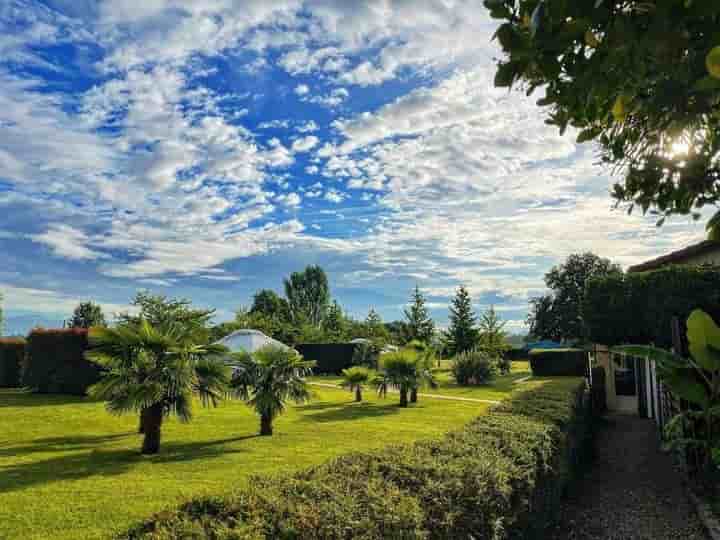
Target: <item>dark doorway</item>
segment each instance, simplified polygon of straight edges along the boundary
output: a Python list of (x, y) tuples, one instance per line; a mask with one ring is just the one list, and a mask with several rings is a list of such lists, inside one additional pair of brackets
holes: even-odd
[(614, 370), (616, 395), (621, 396), (637, 396), (636, 371), (635, 358), (631, 357), (618, 355), (614, 357), (615, 368)]

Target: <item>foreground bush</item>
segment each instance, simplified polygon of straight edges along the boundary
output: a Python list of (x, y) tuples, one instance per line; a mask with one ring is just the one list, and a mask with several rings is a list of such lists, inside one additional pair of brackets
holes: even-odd
[(21, 367), (25, 353), (26, 343), (25, 339), (21, 338), (0, 338), (0, 387), (17, 387), (21, 386)]
[(546, 382), (541, 386), (518, 394), (459, 430), (437, 440), (400, 445), (372, 452), (350, 454), (294, 475), (252, 479), (251, 486), (224, 498), (204, 498), (187, 503), (179, 509), (162, 513), (121, 536), (128, 539), (206, 538), (244, 540), (277, 538), (338, 540), (363, 539), (479, 539), (542, 538), (546, 527), (557, 519), (562, 494), (575, 477), (588, 448), (590, 428), (589, 401), (583, 382), (575, 378)]
[(39, 393), (53, 393), (77, 395), (84, 395), (89, 387), (99, 381), (101, 369), (98, 365), (86, 359), (83, 355), (88, 348), (88, 329), (72, 328), (74, 329), (34, 329), (28, 336), (21, 383)]
[(585, 376), (588, 369), (588, 357), (587, 352), (581, 349), (565, 348), (567, 349), (534, 349), (529, 352), (530, 365), (533, 375), (538, 376)]
[(458, 384), (463, 385), (476, 385), (485, 384), (491, 381), (498, 374), (497, 361), (481, 350), (472, 350), (458, 354), (453, 360), (451, 369), (453, 377)]

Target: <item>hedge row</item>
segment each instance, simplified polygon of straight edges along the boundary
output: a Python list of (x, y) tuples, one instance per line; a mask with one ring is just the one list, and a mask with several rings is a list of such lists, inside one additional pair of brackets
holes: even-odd
[[(664, 348), (670, 348), (672, 343), (671, 320), (677, 316), (682, 326), (693, 309), (704, 309), (716, 320), (720, 320), (720, 270), (693, 266), (671, 266), (654, 271), (591, 279), (587, 282), (583, 305), (583, 319), (591, 342), (613, 346), (625, 343), (652, 343)], [(683, 326), (679, 334), (685, 336), (686, 332)]]
[(547, 382), (540, 387), (520, 393), (461, 429), (436, 440), (396, 446), (377, 451), (350, 454), (297, 474), (254, 478), (248, 487), (227, 497), (202, 498), (156, 516), (121, 536), (127, 539), (211, 538), (218, 540), (278, 539), (374, 539), (541, 538), (548, 525), (557, 520), (561, 496), (575, 475), (590, 442), (590, 406), (583, 382), (575, 378)]
[(26, 341), (22, 338), (0, 338), (0, 387), (10, 388), (21, 386), (21, 376), (22, 364), (25, 353)]
[(536, 349), (529, 352), (530, 365), (533, 375), (538, 376), (586, 376), (588, 367), (588, 360), (587, 353), (581, 349), (565, 348), (567, 349)]
[(36, 329), (28, 335), (25, 362), (23, 373), (23, 385), (41, 393), (54, 393), (84, 395), (88, 387), (99, 380), (100, 368), (83, 357), (88, 347), (87, 329), (73, 328), (56, 330)]

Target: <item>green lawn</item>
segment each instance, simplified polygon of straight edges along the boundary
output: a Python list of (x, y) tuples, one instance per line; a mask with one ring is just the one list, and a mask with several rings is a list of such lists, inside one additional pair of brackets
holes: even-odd
[[(197, 409), (193, 423), (183, 425), (171, 420), (164, 428), (162, 454), (149, 458), (138, 455), (140, 439), (135, 433), (137, 417), (114, 417), (106, 413), (102, 404), (78, 397), (31, 395), (12, 390), (0, 390), (0, 539), (71, 539), (102, 538), (160, 510), (200, 494), (219, 494), (244, 484), (250, 474), (299, 469), (345, 452), (435, 436), (464, 424), (485, 410), (484, 404), (426, 399), (407, 409), (397, 408), (395, 395), (380, 401), (368, 390), (369, 403), (352, 404), (350, 392), (315, 387), (316, 397), (309, 405), (293, 407), (277, 422), (273, 438), (257, 437), (258, 421), (252, 411), (239, 402), (227, 402), (214, 410)], [(509, 386), (504, 380), (496, 390), (484, 389), (496, 398), (504, 395)], [(449, 385), (444, 390), (466, 395)]]
[[(509, 375), (497, 377), (492, 384), (470, 387), (459, 386), (453, 380), (450, 370), (450, 361), (444, 359), (434, 372), (439, 385), (435, 390), (427, 388), (421, 391), (432, 394), (498, 401), (507, 396), (517, 385), (517, 381), (531, 376), (529, 362), (525, 361), (512, 362), (512, 370)], [(342, 377), (334, 376), (317, 376), (311, 377), (311, 381), (332, 384), (339, 384)]]

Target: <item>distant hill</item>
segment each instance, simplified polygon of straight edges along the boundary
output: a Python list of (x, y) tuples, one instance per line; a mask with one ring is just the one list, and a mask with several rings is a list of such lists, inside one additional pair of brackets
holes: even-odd
[(48, 328), (55, 328), (62, 327), (63, 319), (61, 316), (55, 316), (44, 314), (24, 314), (20, 315), (6, 315), (4, 322), (3, 334), (8, 336), (21, 335), (27, 335), (32, 328), (40, 326)]

